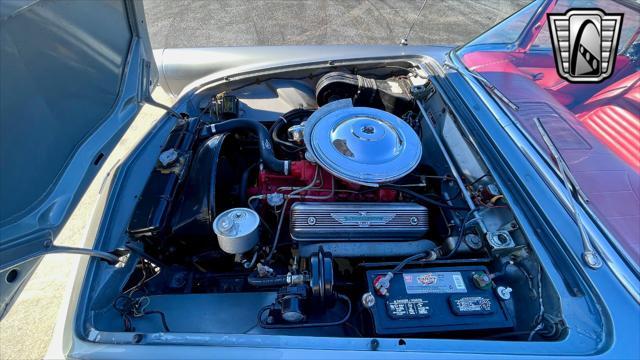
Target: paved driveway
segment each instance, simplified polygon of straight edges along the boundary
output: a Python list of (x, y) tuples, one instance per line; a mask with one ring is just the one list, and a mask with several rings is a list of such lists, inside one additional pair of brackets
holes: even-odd
[[(71, 273), (72, 257), (77, 255), (56, 254), (45, 256), (13, 307), (0, 324), (0, 359), (40, 359), (46, 354), (68, 281), (76, 275)], [(112, 154), (108, 156), (95, 179), (86, 192), (59, 235), (55, 242), (61, 245), (80, 246), (89, 217), (95, 206), (101, 182), (117, 160), (129, 153), (164, 112), (157, 108), (145, 105), (115, 148)], [(171, 99), (159, 87), (154, 93), (154, 98), (165, 104), (171, 104)]]
[[(144, 4), (153, 48), (257, 45), (346, 44), (396, 44), (404, 37), (423, 0), (267, 0), (223, 1), (145, 0)], [(432, 44), (464, 44), (531, 1), (525, 0), (450, 0), (440, 1), (428, 0), (420, 18), (416, 24), (409, 41), (413, 43)]]

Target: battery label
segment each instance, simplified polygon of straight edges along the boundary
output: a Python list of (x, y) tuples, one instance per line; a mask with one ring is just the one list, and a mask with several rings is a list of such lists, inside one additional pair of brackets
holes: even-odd
[(464, 281), (460, 272), (428, 272), (424, 273), (404, 273), (403, 277), (407, 295), (408, 294), (437, 293), (466, 293), (467, 291)]
[(388, 315), (392, 318), (397, 319), (429, 317), (430, 311), (427, 300), (419, 298), (406, 298), (404, 299), (399, 299), (389, 300), (386, 302)]
[(479, 315), (490, 314), (494, 312), (494, 308), (493, 303), (491, 298), (484, 296), (467, 296), (455, 295), (450, 297), (450, 303), (456, 315)]

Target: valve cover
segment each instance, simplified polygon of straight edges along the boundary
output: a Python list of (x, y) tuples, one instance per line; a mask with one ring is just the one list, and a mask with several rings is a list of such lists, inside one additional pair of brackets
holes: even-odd
[(334, 241), (358, 241), (365, 242), (385, 240), (399, 240), (403, 241), (421, 239), (427, 232), (429, 228), (427, 208), (415, 203), (404, 203), (400, 202), (388, 203), (362, 203), (334, 202), (330, 203), (298, 202), (291, 207), (290, 233), (293, 239), (299, 242)]

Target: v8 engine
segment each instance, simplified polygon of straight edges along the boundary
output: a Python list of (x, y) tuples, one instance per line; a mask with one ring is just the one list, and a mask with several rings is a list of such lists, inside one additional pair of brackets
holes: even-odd
[(472, 337), (493, 335), (497, 332), (516, 334), (534, 320), (547, 326), (535, 336), (557, 338), (563, 329), (553, 318), (536, 317), (544, 276), (522, 234), (506, 199), (435, 82), (411, 66), (362, 66), (357, 69), (341, 69), (303, 76), (294, 72), (269, 79), (250, 79), (228, 84), (225, 91), (203, 92), (199, 116), (181, 118), (166, 142), (129, 223), (129, 235), (140, 244), (146, 261), (161, 268), (164, 275), (149, 282), (150, 292), (164, 293), (269, 294), (271, 303), (243, 310), (256, 312), (259, 331), (292, 331), (304, 328), (319, 336), (439, 336)]

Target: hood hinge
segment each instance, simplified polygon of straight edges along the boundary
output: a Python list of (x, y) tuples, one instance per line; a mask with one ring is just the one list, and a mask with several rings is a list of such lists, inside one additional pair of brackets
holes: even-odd
[(148, 104), (152, 106), (160, 108), (166, 111), (178, 119), (184, 118), (178, 113), (170, 107), (160, 103), (153, 99), (151, 91), (153, 83), (151, 76), (151, 62), (146, 60), (142, 60), (142, 68), (140, 84), (139, 97), (139, 102)]

